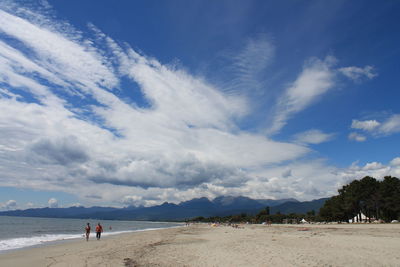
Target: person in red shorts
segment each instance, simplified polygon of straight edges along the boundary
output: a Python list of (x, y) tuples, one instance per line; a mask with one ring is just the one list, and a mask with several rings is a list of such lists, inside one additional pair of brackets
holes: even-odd
[(97, 240), (100, 240), (101, 234), (103, 231), (103, 229), (101, 225), (100, 224), (99, 222), (96, 227), (96, 236)]

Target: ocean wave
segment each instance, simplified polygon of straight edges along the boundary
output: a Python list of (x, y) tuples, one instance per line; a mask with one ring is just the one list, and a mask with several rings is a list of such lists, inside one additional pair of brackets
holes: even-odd
[(48, 242), (57, 241), (67, 240), (72, 239), (79, 238), (82, 236), (79, 234), (47, 234), (43, 235), (30, 237), (23, 237), (0, 240), (0, 252), (3, 251), (17, 249), (31, 246), (40, 245)]
[[(86, 236), (83, 234), (45, 234), (41, 235), (29, 237), (23, 237), (0, 240), (0, 252), (4, 252), (4, 251), (24, 248), (33, 246), (42, 245), (51, 242), (67, 240), (83, 238)], [(127, 233), (147, 231), (157, 230), (161, 229), (170, 228), (181, 227), (179, 226), (174, 226), (170, 227), (154, 228), (149, 228), (133, 230), (120, 231), (106, 232), (101, 235), (103, 236), (109, 236)], [(95, 239), (95, 233), (93, 231), (90, 236)]]

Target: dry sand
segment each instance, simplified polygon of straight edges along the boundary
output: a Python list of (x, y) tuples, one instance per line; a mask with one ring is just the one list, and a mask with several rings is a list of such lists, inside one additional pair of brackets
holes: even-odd
[(197, 225), (186, 227), (134, 233), (110, 237), (97, 241), (93, 238), (88, 242), (80, 240), (50, 246), (27, 249), (0, 255), (0, 266), (125, 266), (400, 266), (400, 224), (385, 224), (379, 225), (365, 224), (363, 225), (304, 225), (300, 226), (278, 225), (269, 226), (253, 225), (247, 225), (242, 228), (237, 229), (225, 226), (212, 227), (208, 225)]

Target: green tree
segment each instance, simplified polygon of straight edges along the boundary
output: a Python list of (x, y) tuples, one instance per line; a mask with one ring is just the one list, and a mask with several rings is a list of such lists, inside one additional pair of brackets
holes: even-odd
[(265, 209), (266, 215), (270, 215), (270, 208), (268, 205)]
[(376, 179), (372, 177), (367, 176), (361, 179), (359, 184), (360, 188), (359, 197), (359, 203), (360, 209), (371, 221), (371, 217), (379, 218), (379, 213), (378, 215), (380, 198), (379, 189), (379, 183)]
[(338, 196), (335, 196), (327, 200), (324, 205), (320, 210), (320, 216), (326, 221), (347, 221), (349, 218), (348, 212), (346, 212), (345, 208), (346, 206), (344, 200), (344, 196), (339, 194)]
[(389, 221), (400, 218), (400, 181), (398, 178), (389, 176), (384, 177), (383, 181), (379, 181), (372, 177), (367, 176), (359, 180), (355, 180), (338, 190), (338, 195), (333, 197), (326, 201), (319, 214), (321, 218), (327, 221), (346, 221), (356, 216), (359, 222), (361, 219), (361, 211), (369, 218), (384, 219), (385, 221)]
[(397, 177), (386, 176), (380, 184), (379, 190), (380, 196), (380, 211), (382, 218), (386, 221), (390, 221), (396, 219), (400, 219), (400, 181)]

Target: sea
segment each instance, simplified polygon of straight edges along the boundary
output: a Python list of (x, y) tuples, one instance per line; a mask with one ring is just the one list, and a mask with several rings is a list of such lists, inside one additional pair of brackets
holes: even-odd
[(14, 250), (35, 246), (41, 246), (74, 239), (84, 239), (85, 224), (90, 223), (92, 231), (89, 239), (95, 239), (95, 227), (99, 222), (103, 227), (103, 231), (102, 236), (106, 236), (133, 232), (154, 230), (162, 228), (169, 228), (183, 226), (179, 223), (165, 222), (134, 221), (100, 220), (86, 219), (43, 218), (0, 216), (0, 254)]

